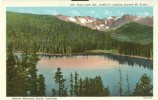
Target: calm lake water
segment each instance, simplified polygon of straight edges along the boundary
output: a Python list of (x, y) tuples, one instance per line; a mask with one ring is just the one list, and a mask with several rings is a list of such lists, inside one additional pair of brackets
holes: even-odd
[[(52, 87), (58, 90), (58, 85), (55, 83), (54, 78), (57, 67), (60, 67), (62, 72), (65, 80), (66, 78), (66, 82), (65, 86), (69, 89), (70, 87), (70, 75), (72, 71), (73, 75), (74, 75), (76, 71), (83, 80), (87, 75), (87, 77), (91, 77), (93, 78), (100, 75), (103, 81), (104, 86), (108, 86), (110, 90), (110, 95), (113, 96), (118, 96), (119, 94), (119, 78), (120, 78), (119, 74), (119, 70), (120, 68), (123, 80), (123, 92), (124, 94), (127, 90), (127, 84), (126, 79), (128, 73), (128, 77), (130, 85), (130, 92), (132, 93), (135, 87), (135, 85), (138, 81), (142, 74), (146, 74), (151, 77), (151, 80), (153, 80), (153, 65), (152, 61), (148, 59), (144, 59), (125, 57), (110, 55), (78, 55), (69, 57), (64, 56), (60, 57), (50, 56), (40, 56), (40, 60), (37, 65), (38, 73), (39, 74), (43, 74), (45, 78), (46, 92), (46, 96), (51, 96), (52, 91)], [(69, 90), (68, 91), (69, 94)]]

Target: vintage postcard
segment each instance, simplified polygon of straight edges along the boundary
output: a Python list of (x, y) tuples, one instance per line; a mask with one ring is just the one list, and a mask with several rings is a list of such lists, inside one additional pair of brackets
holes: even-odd
[(157, 2), (137, 2), (136, 0), (133, 2), (127, 1), (122, 3), (109, 1), (102, 1), (98, 2), (94, 1), (90, 2), (85, 2), (47, 1), (40, 3), (36, 1), (31, 2), (27, 1), (21, 2), (5, 1), (1, 3), (1, 28), (2, 26), (0, 41), (1, 39), (1, 59), (0, 57), (2, 67), (1, 76), (2, 81), (1, 92), (0, 90), (2, 100), (36, 100), (81, 99), (98, 99), (102, 100), (107, 99), (151, 99), (156, 100), (157, 96), (156, 88), (158, 88), (156, 80), (157, 62), (157, 44), (156, 40), (157, 36), (158, 16), (157, 11), (158, 11)]

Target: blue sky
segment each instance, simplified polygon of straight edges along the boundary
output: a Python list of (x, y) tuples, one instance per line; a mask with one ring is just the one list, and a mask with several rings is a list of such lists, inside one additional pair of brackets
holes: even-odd
[(9, 11), (25, 13), (39, 14), (41, 15), (45, 14), (43, 15), (55, 15), (60, 14), (70, 16), (91, 16), (97, 18), (106, 18), (112, 16), (121, 16), (125, 14), (137, 15), (142, 16), (153, 16), (153, 8), (151, 7), (7, 7), (7, 9), (5, 10)]

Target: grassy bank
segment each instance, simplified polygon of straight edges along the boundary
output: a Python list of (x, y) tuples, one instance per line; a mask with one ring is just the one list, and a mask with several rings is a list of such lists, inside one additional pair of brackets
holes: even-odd
[(116, 54), (118, 52), (115, 50), (89, 50), (91, 51), (87, 51), (87, 53), (109, 53)]
[(39, 55), (50, 56), (71, 56), (84, 55), (98, 55), (103, 54), (101, 55), (108, 54), (109, 54), (117, 56), (121, 56), (124, 57), (122, 56), (126, 57), (135, 58), (148, 59), (153, 60), (153, 58), (142, 57), (140, 56), (126, 55), (120, 54), (116, 51), (118, 50), (91, 50), (86, 52), (80, 53), (66, 54), (57, 54), (43, 53), (38, 52), (37, 54)]

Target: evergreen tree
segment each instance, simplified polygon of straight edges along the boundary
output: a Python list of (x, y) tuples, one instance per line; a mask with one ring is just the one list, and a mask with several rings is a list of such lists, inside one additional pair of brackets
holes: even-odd
[(41, 74), (40, 73), (38, 80), (38, 96), (45, 96), (45, 82), (44, 84), (45, 80), (45, 79), (43, 75)]
[(79, 94), (77, 95), (82, 96), (83, 88), (82, 90), (83, 85), (82, 80), (80, 77), (79, 84)]
[(119, 94), (121, 97), (122, 93), (122, 79), (121, 74), (121, 70), (119, 69), (120, 76), (119, 74), (120, 77), (119, 82)]
[(21, 56), (19, 57), (13, 53), (12, 46), (8, 45), (7, 52), (7, 95), (10, 96), (37, 96), (38, 94), (37, 84), (38, 82), (36, 71), (37, 71), (36, 66), (38, 60), (38, 56), (37, 56), (35, 51), (34, 53), (32, 52), (28, 53), (27, 51), (19, 55)]
[(152, 88), (153, 90), (151, 83), (150, 85), (151, 81), (151, 80), (149, 76), (146, 75), (148, 74), (143, 74), (140, 79), (138, 83), (136, 83), (136, 85), (135, 89), (133, 93), (134, 96), (152, 96), (153, 95), (152, 92)]
[(74, 88), (73, 81), (73, 76), (71, 72), (70, 79), (70, 96), (73, 96), (74, 89), (72, 88)]
[(28, 52), (29, 56), (26, 57), (28, 57), (27, 61), (31, 62), (27, 65), (28, 67), (27, 68), (30, 74), (29, 75), (29, 84), (31, 84), (29, 87), (29, 88), (31, 92), (31, 96), (37, 96), (38, 91), (36, 90), (38, 90), (37, 85), (38, 87), (37, 82), (38, 84), (37, 73), (37, 69), (36, 65), (39, 60), (39, 58), (36, 53), (36, 51), (37, 47), (35, 43), (34, 42), (30, 48), (29, 48)]
[(77, 72), (75, 72), (75, 79), (74, 92), (77, 97), (78, 95), (78, 76), (79, 76)]
[(96, 96), (98, 96), (102, 95), (104, 87), (103, 84), (102, 80), (100, 76), (96, 76), (95, 78), (96, 86)]
[(89, 80), (87, 76), (83, 82), (83, 89), (84, 87), (83, 94), (85, 96), (89, 96)]
[(128, 73), (127, 75), (127, 79), (126, 77), (127, 85), (127, 90), (126, 95), (130, 96), (130, 90), (129, 86), (130, 82), (129, 84)]
[(108, 85), (105, 89), (104, 87), (103, 94), (103, 96), (110, 96), (110, 91)]
[(57, 92), (53, 87), (52, 92), (52, 96), (57, 96)]
[(25, 72), (25, 70), (24, 66), (21, 65), (21, 60), (15, 55), (14, 55), (12, 47), (12, 45), (8, 45), (7, 52), (7, 95), (10, 96), (27, 96), (28, 94), (27, 95), (27, 90), (28, 84), (26, 78), (27, 80), (27, 76), (29, 74)]
[(7, 79), (7, 96), (9, 96), (13, 95), (14, 87), (14, 82), (13, 84), (14, 80), (14, 77), (16, 77), (16, 69), (17, 65), (15, 63), (15, 59), (12, 48), (12, 45), (8, 45), (7, 52), (7, 77), (6, 75)]
[(67, 96), (67, 90), (64, 85), (64, 82), (67, 80), (63, 79), (63, 76), (60, 68), (58, 66), (57, 71), (55, 74), (55, 77), (54, 78), (56, 83), (58, 83), (58, 89), (59, 87), (58, 94), (60, 96)]

